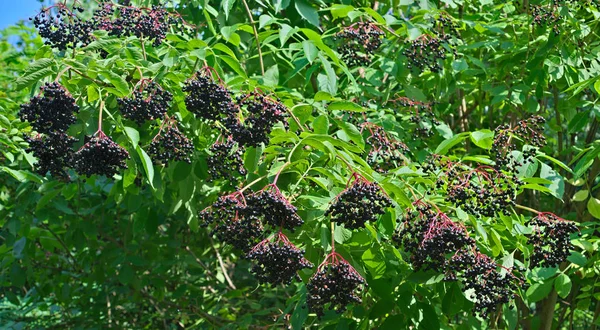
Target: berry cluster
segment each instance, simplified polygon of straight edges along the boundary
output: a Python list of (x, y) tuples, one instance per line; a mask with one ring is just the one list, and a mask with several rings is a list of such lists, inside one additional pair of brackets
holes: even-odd
[(442, 68), (440, 61), (446, 59), (446, 52), (443, 46), (444, 40), (437, 37), (426, 35), (422, 35), (414, 40), (408, 42), (407, 48), (404, 49), (403, 54), (408, 59), (407, 68), (412, 69), (414, 68), (422, 71), (427, 68), (431, 71), (435, 73), (439, 72)]
[(528, 223), (534, 227), (533, 233), (528, 236), (528, 244), (533, 245), (533, 251), (530, 257), (530, 267), (533, 268), (540, 266), (547, 267), (556, 267), (567, 259), (573, 246), (569, 236), (579, 230), (574, 222), (565, 220), (549, 212), (541, 212)]
[(361, 294), (367, 284), (357, 271), (340, 255), (336, 252), (332, 251), (318, 268), (318, 270), (310, 279), (306, 286), (307, 290), (307, 305), (310, 311), (316, 313), (318, 318), (324, 317), (325, 309), (334, 310), (338, 313), (343, 313), (351, 303), (362, 304)]
[(409, 153), (408, 147), (403, 143), (387, 133), (383, 127), (374, 124), (370, 122), (366, 122), (362, 124), (362, 128), (368, 128), (370, 135), (366, 140), (366, 141), (370, 148), (367, 158), (367, 163), (375, 170), (381, 173), (386, 173), (390, 170), (396, 168), (406, 160), (405, 154)]
[(191, 156), (193, 155), (194, 149), (193, 143), (178, 129), (176, 121), (166, 118), (159, 132), (153, 139), (148, 148), (148, 155), (152, 157), (153, 161), (158, 164), (162, 164), (168, 166), (169, 161), (183, 161), (191, 164)]
[[(45, 39), (45, 44), (63, 51), (69, 48), (74, 48), (78, 46), (87, 46), (92, 40), (92, 33), (95, 29), (93, 21), (85, 22), (76, 16), (75, 12), (83, 12), (83, 7), (74, 6), (71, 11), (64, 3), (57, 3), (56, 5), (42, 10), (39, 14), (32, 18), (30, 18), (41, 37)], [(56, 9), (55, 13), (52, 12)]]
[(173, 98), (171, 93), (163, 89), (155, 81), (142, 80), (140, 84), (139, 90), (134, 91), (132, 96), (127, 98), (121, 98), (117, 99), (119, 107), (123, 115), (123, 116), (136, 122), (141, 125), (146, 121), (161, 118), (165, 115)]
[(335, 37), (341, 39), (341, 43), (338, 47), (338, 50), (341, 55), (342, 60), (349, 66), (365, 66), (369, 64), (374, 53), (381, 45), (384, 34), (382, 30), (377, 27), (374, 23), (366, 22), (358, 22), (343, 28), (343, 30), (337, 33)]
[(496, 213), (509, 214), (510, 206), (514, 205), (517, 192), (522, 183), (515, 175), (509, 176), (492, 167), (483, 165), (473, 168), (459, 162), (454, 162), (438, 155), (433, 155), (422, 166), (423, 172), (436, 178), (436, 189), (441, 189), (445, 191), (447, 201), (475, 216), (493, 217)]
[(516, 297), (516, 291), (520, 287), (526, 290), (527, 286), (523, 279), (515, 276), (512, 269), (501, 266), (487, 256), (474, 249), (463, 249), (458, 251), (450, 260), (452, 270), (461, 271), (461, 281), (463, 285), (462, 291), (472, 291), (470, 298), (474, 300), (473, 314), (484, 318), (497, 310), (500, 305), (507, 303), (512, 299)]
[[(218, 141), (211, 146), (209, 150), (210, 154), (206, 161), (208, 166), (209, 180), (215, 180), (222, 179), (228, 182), (236, 182), (239, 176), (245, 176), (247, 172), (244, 166), (243, 156), (245, 149), (240, 146), (236, 146), (236, 142), (229, 136), (223, 143)], [(235, 170), (240, 175), (234, 175)]]
[(419, 137), (430, 137), (434, 134), (432, 128), (436, 125), (440, 125), (440, 123), (433, 112), (432, 108), (433, 104), (429, 102), (423, 102), (417, 101), (404, 97), (399, 97), (389, 101), (396, 105), (396, 106), (409, 109), (411, 115), (408, 121), (416, 125), (414, 132), (413, 138), (416, 139)]
[(246, 202), (242, 193), (237, 192), (232, 194), (220, 197), (213, 205), (199, 212), (198, 216), (202, 225), (206, 227), (210, 225), (214, 226), (210, 234), (215, 236), (220, 241), (229, 244), (238, 249), (247, 252), (254, 246), (263, 232), (263, 228), (259, 219), (244, 212), (246, 206)]
[(434, 20), (433, 25), (433, 29), (434, 33), (447, 42), (452, 43), (454, 39), (459, 39), (460, 35), (458, 31), (458, 26), (453, 18), (446, 13), (440, 13), (440, 15)]
[(514, 136), (525, 143), (535, 147), (523, 152), (524, 162), (532, 162), (536, 152), (536, 148), (542, 148), (546, 143), (546, 139), (543, 133), (543, 126), (545, 119), (540, 116), (535, 116), (518, 122), (516, 126), (511, 128), (510, 125), (504, 124), (497, 127), (494, 132), (495, 136), (492, 146), (494, 153), (495, 162), (494, 167), (498, 170), (505, 169), (512, 173), (516, 173), (517, 166), (523, 165), (511, 155), (511, 151), (516, 150), (516, 145), (511, 142)]
[(336, 197), (334, 202), (325, 213), (326, 216), (330, 215), (332, 220), (339, 224), (343, 224), (347, 229), (353, 229), (364, 228), (366, 221), (375, 222), (379, 216), (385, 213), (385, 208), (392, 206), (391, 200), (376, 183), (369, 182), (366, 178), (355, 172), (350, 179), (355, 181)]
[(530, 5), (531, 14), (533, 18), (532, 25), (536, 25), (542, 27), (546, 27), (551, 26), (553, 31), (555, 35), (560, 35), (560, 30), (559, 25), (561, 18), (560, 14), (556, 10), (556, 6), (549, 7), (538, 5)]
[(122, 169), (127, 169), (126, 161), (129, 157), (129, 153), (123, 148), (113, 141), (101, 131), (98, 131), (96, 136), (91, 137), (73, 156), (73, 168), (81, 175), (91, 176), (95, 174), (110, 177), (116, 174)]
[(411, 254), (410, 257), (411, 263), (416, 270), (434, 270), (441, 273), (446, 272), (448, 279), (455, 279), (455, 274), (448, 271), (448, 259), (449, 255), (465, 247), (475, 247), (475, 241), (469, 235), (463, 224), (454, 222), (445, 214), (439, 210), (434, 211), (431, 205), (420, 200), (414, 203), (416, 207), (416, 212), (408, 209), (403, 219), (401, 227), (395, 233), (393, 239), (398, 245), (402, 245), (407, 252)]
[(263, 223), (269, 225), (274, 228), (284, 228), (293, 232), (295, 228), (300, 226), (304, 223), (301, 217), (296, 213), (297, 208), (288, 201), (274, 184), (270, 184), (262, 190), (251, 195), (246, 198), (247, 206), (244, 210), (244, 213), (255, 217), (262, 220)]
[(187, 110), (193, 113), (198, 117), (208, 120), (218, 120), (222, 118), (237, 115), (237, 110), (234, 105), (231, 96), (231, 92), (220, 83), (217, 83), (212, 77), (208, 67), (204, 67), (203, 71), (196, 73), (195, 77), (187, 81), (183, 89), (187, 94), (185, 100)]
[(110, 35), (119, 36), (135, 36), (141, 39), (153, 40), (153, 45), (157, 46), (161, 44), (165, 38), (170, 26), (178, 23), (176, 18), (172, 16), (163, 8), (155, 5), (150, 8), (139, 8), (128, 5), (116, 6), (111, 1), (106, 1), (100, 4), (100, 9), (94, 13), (94, 19), (97, 23), (97, 29), (108, 31)]
[(237, 98), (237, 104), (241, 114), (245, 116), (243, 121), (239, 118), (239, 114), (231, 115), (226, 119), (225, 125), (229, 130), (234, 139), (243, 146), (257, 146), (263, 143), (267, 144), (269, 141), (269, 136), (274, 125), (278, 122), (282, 122), (287, 129), (288, 124), (286, 120), (287, 114), (286, 106), (281, 103), (279, 99), (275, 100), (258, 92), (250, 92), (252, 93), (242, 95)]
[(250, 271), (256, 276), (260, 283), (269, 283), (273, 285), (282, 284), (290, 284), (294, 278), (301, 280), (297, 273), (299, 271), (306, 268), (312, 268), (314, 265), (304, 258), (304, 251), (298, 248), (290, 242), (286, 236), (280, 231), (273, 238), (268, 238), (262, 241), (252, 248), (246, 257), (254, 262)]
[(22, 105), (18, 116), (24, 121), (28, 121), (33, 128), (40, 133), (31, 138), (26, 135), (25, 139), (29, 144), (28, 152), (32, 152), (37, 159), (37, 173), (45, 176), (48, 172), (55, 177), (66, 178), (66, 168), (72, 167), (73, 155), (72, 145), (78, 140), (69, 136), (65, 132), (76, 120), (74, 113), (79, 113), (79, 108), (74, 99), (64, 87), (57, 83), (47, 83), (41, 87), (43, 95), (34, 97), (27, 103)]
[(71, 166), (73, 154), (72, 145), (78, 140), (62, 132), (50, 132), (44, 136), (40, 134), (33, 138), (26, 136), (25, 139), (30, 145), (25, 152), (32, 152), (37, 159), (36, 163), (37, 167), (36, 172), (42, 175), (50, 172), (52, 176), (63, 178), (66, 177), (65, 169)]
[(79, 107), (75, 102), (75, 100), (63, 86), (56, 82), (44, 84), (40, 89), (44, 96), (36, 96), (30, 99), (30, 103), (22, 104), (20, 109), (19, 116), (23, 121), (28, 121), (37, 132), (44, 133), (49, 133), (55, 131), (65, 132), (71, 124), (75, 123), (76, 119), (74, 114), (79, 112)]

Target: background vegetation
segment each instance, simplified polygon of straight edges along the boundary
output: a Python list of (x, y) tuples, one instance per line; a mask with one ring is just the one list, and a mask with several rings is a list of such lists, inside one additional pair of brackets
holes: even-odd
[[(186, 20), (188, 29), (173, 25), (160, 46), (134, 36), (118, 37), (97, 30), (90, 45), (62, 51), (47, 46), (28, 22), (0, 31), (0, 256), (0, 326), (6, 328), (283, 328), (457, 328), (596, 329), (600, 322), (600, 302), (598, 220), (600, 216), (599, 174), (600, 10), (598, 1), (394, 0), (390, 1), (266, 0), (245, 2), (241, 0), (173, 0), (163, 5)], [(221, 130), (188, 112), (181, 86), (206, 62), (236, 94), (259, 89), (279, 97), (290, 113), (288, 130), (278, 123), (271, 134), (269, 144), (247, 148), (243, 157), (247, 173), (238, 187), (259, 191), (280, 173), (277, 185), (296, 207), (305, 224), (287, 237), (306, 251), (306, 258), (318, 266), (333, 246), (365, 278), (369, 286), (361, 300), (342, 315), (330, 310), (321, 320), (306, 309), (306, 284), (316, 269), (300, 270), (301, 280), (288, 285), (260, 285), (249, 271), (250, 263), (240, 252), (212, 237), (198, 219), (198, 212), (237, 188), (233, 181), (208, 181), (207, 150), (217, 139)], [(473, 302), (460, 289), (460, 283), (443, 281), (443, 274), (414, 270), (408, 253), (391, 239), (407, 208), (428, 191), (425, 199), (436, 203), (453, 221), (463, 223), (481, 251), (505, 267), (523, 266), (528, 289), (516, 290), (517, 297), (487, 317), (472, 316)], [(94, 133), (104, 103), (104, 132), (129, 151), (128, 168), (115, 176), (79, 176), (71, 170), (66, 181), (37, 173), (23, 136), (32, 134), (30, 125), (18, 119), (19, 106), (38, 94), (41, 84), (58, 79), (76, 99), (82, 110), (68, 132), (81, 140)], [(508, 207), (508, 215), (473, 217), (447, 201), (443, 189), (435, 189), (435, 181), (419, 169), (432, 153), (472, 165), (493, 163), (494, 128), (504, 124), (513, 126), (535, 114), (547, 119), (543, 129), (548, 144), (536, 151), (535, 160), (517, 173), (524, 182), (515, 203), (526, 208)], [(158, 129), (160, 121), (138, 125), (120, 115), (116, 99), (128, 96), (142, 76), (156, 80), (175, 96), (168, 114), (177, 118), (195, 147), (191, 164), (175, 161), (166, 166), (152, 164), (144, 151)], [(352, 231), (332, 224), (325, 211), (354, 171), (379, 184), (395, 203), (377, 222)], [(573, 252), (559, 267), (529, 267), (532, 209), (550, 212), (578, 223), (582, 236), (572, 235)], [(403, 54), (411, 41), (434, 32), (433, 22), (443, 12), (456, 23), (460, 37), (445, 45), (440, 72), (407, 68), (411, 58)], [(344, 27), (358, 21), (374, 23), (385, 35), (368, 65), (351, 67), (340, 58), (338, 32)], [(368, 130), (360, 128), (364, 120), (381, 126), (408, 146), (407, 158), (386, 174), (376, 173), (366, 161)], [(423, 116), (412, 122), (413, 108), (399, 106), (392, 101), (401, 97), (434, 104), (432, 111), (438, 123)], [(97, 2), (82, 2), (81, 19), (90, 19)], [(551, 21), (538, 25), (540, 7), (553, 15)], [(416, 138), (419, 129), (431, 130), (431, 136)], [(150, 7), (153, 1), (133, 1), (137, 5)], [(523, 143), (518, 143), (519, 151), (531, 148)]]

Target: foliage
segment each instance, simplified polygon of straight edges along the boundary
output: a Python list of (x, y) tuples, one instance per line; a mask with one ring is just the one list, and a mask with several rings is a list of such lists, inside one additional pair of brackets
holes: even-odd
[[(46, 46), (33, 28), (22, 24), (0, 32), (0, 152), (1, 323), (9, 328), (143, 328), (423, 328), (594, 328), (600, 325), (598, 220), (600, 216), (599, 174), (600, 10), (597, 0), (522, 2), (445, 0), (441, 1), (247, 1), (243, 0), (154, 2), (142, 0), (116, 3), (76, 1), (82, 12), (62, 1), (37, 18), (37, 24), (60, 11), (64, 26), (43, 22)], [(43, 84), (57, 82), (73, 97), (78, 109), (74, 123), (54, 123), (60, 132), (44, 132), (18, 117), (21, 106), (37, 96)], [(78, 140), (57, 171), (39, 174), (41, 158), (31, 153), (46, 135), (72, 136)], [(545, 247), (539, 235), (560, 226), (560, 251), (548, 262), (540, 262)]]

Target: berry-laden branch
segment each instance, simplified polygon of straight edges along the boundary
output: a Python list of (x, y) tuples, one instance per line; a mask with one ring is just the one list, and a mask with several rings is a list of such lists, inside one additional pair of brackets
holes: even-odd
[(257, 46), (259, 57), (260, 64), (261, 68), (261, 72), (264, 77), (265, 74), (264, 64), (263, 57), (261, 47), (258, 34), (258, 31), (256, 27), (256, 23), (253, 18), (252, 15), (251, 11), (248, 5), (246, 0), (242, 0), (242, 1), (244, 5), (251, 24), (253, 29), (254, 36), (257, 44)]

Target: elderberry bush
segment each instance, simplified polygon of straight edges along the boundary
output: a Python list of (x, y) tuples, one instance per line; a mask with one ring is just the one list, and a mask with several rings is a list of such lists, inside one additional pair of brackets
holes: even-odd
[(237, 114), (228, 116), (225, 125), (234, 139), (241, 145), (246, 146), (257, 146), (263, 143), (268, 144), (269, 140), (269, 135), (276, 123), (282, 122), (287, 129), (288, 125), (286, 118), (287, 118), (287, 109), (281, 102), (258, 92), (253, 92), (237, 97), (237, 104), (244, 118), (242, 122)]
[(264, 224), (267, 224), (274, 228), (284, 228), (293, 232), (297, 227), (301, 226), (304, 222), (301, 217), (297, 214), (297, 208), (286, 199), (275, 185), (269, 185), (264, 189), (251, 195), (246, 198), (247, 207), (244, 209), (244, 213), (261, 219)]
[(163, 89), (156, 82), (152, 81), (149, 82), (143, 81), (142, 86), (139, 90), (134, 91), (132, 96), (127, 98), (118, 98), (117, 100), (120, 110), (123, 114), (124, 117), (134, 121), (140, 125), (146, 121), (161, 118), (165, 115), (173, 98), (171, 93)]
[(374, 23), (368, 22), (358, 22), (346, 27), (336, 34), (336, 39), (340, 38), (340, 44), (338, 47), (338, 51), (341, 55), (342, 60), (349, 66), (365, 66), (371, 63), (373, 54), (381, 45), (384, 34), (382, 30), (377, 27)]
[(215, 236), (221, 242), (232, 245), (235, 248), (247, 252), (254, 246), (263, 232), (263, 228), (260, 220), (256, 217), (243, 212), (246, 206), (244, 197), (240, 192), (220, 197), (217, 201), (209, 207), (199, 212), (198, 215), (201, 225), (205, 227), (212, 226), (210, 234)]
[(95, 25), (93, 20), (85, 21), (80, 18), (75, 14), (83, 12), (83, 8), (76, 6), (70, 9), (65, 5), (60, 3), (52, 7), (42, 10), (39, 14), (32, 18), (34, 26), (38, 31), (39, 35), (43, 38), (45, 44), (62, 51), (80, 46), (86, 46), (93, 40), (92, 33), (95, 29)]
[(514, 173), (509, 175), (492, 167), (483, 165), (473, 168), (462, 163), (452, 161), (438, 155), (434, 155), (421, 165), (423, 172), (436, 180), (435, 189), (445, 191), (445, 200), (477, 217), (485, 216), (492, 217), (496, 214), (510, 215), (510, 206), (514, 205), (518, 189), (523, 184)]
[(32, 138), (28, 136), (24, 137), (29, 146), (25, 152), (32, 152), (37, 159), (35, 164), (37, 174), (45, 175), (49, 172), (53, 177), (63, 178), (67, 177), (66, 171), (71, 165), (73, 154), (73, 144), (78, 140), (62, 132), (51, 132), (45, 135), (38, 134), (37, 136)]
[[(494, 167), (498, 170), (505, 170), (511, 173), (517, 173), (517, 168), (527, 162), (533, 162), (536, 154), (536, 150), (546, 145), (546, 139), (543, 134), (545, 119), (540, 116), (534, 116), (524, 120), (519, 121), (516, 126), (512, 127), (507, 124), (500, 125), (494, 131), (494, 140), (492, 146), (494, 161)], [(533, 147), (524, 151), (522, 162), (517, 161), (511, 153), (517, 148), (514, 137)]]
[[(340, 314), (347, 310), (349, 304), (355, 303), (358, 304), (362, 303), (361, 294), (366, 285), (365, 281), (356, 271), (351, 265), (334, 251), (324, 262), (319, 269), (310, 279), (306, 286), (307, 290), (307, 305), (310, 311), (316, 313), (318, 318), (323, 317), (326, 309), (335, 311)], [(329, 257), (335, 261), (329, 263), (328, 261)]]
[(216, 82), (210, 77), (205, 76), (203, 72), (197, 72), (195, 77), (187, 81), (182, 90), (187, 94), (185, 98), (185, 102), (187, 110), (193, 113), (198, 117), (203, 119), (212, 121), (221, 119), (227, 117), (235, 117), (238, 112), (233, 102), (230, 91), (221, 84)]
[(252, 260), (253, 264), (251, 271), (261, 283), (269, 283), (273, 285), (282, 284), (290, 284), (294, 278), (301, 282), (301, 279), (297, 272), (303, 269), (312, 268), (314, 265), (307, 260), (304, 256), (305, 251), (298, 248), (290, 242), (285, 235), (280, 232), (275, 235), (274, 242), (267, 239), (259, 243), (249, 251), (245, 258)]
[(193, 142), (187, 138), (177, 127), (177, 123), (170, 120), (168, 122), (165, 126), (155, 137), (150, 144), (147, 150), (148, 154), (156, 164), (162, 164), (166, 166), (173, 161), (182, 161), (190, 163), (194, 150)]
[(533, 250), (530, 257), (530, 268), (534, 268), (539, 266), (546, 267), (555, 267), (567, 260), (574, 246), (571, 242), (570, 236), (579, 230), (574, 222), (565, 220), (551, 213), (544, 212), (539, 214), (528, 223), (533, 227), (533, 232), (528, 235), (527, 243), (533, 245)]
[(33, 129), (41, 133), (49, 133), (54, 131), (63, 132), (67, 130), (71, 124), (75, 123), (76, 119), (75, 114), (79, 112), (79, 106), (75, 103), (75, 99), (71, 95), (63, 86), (56, 82), (44, 84), (40, 89), (43, 95), (31, 98), (29, 103), (22, 104), (20, 108), (19, 116), (21, 120), (29, 122)]
[(354, 172), (353, 176), (354, 180), (351, 186), (347, 188), (336, 198), (334, 202), (325, 213), (326, 216), (331, 216), (331, 219), (339, 224), (343, 224), (346, 229), (353, 229), (364, 228), (366, 222), (375, 222), (379, 216), (385, 213), (385, 208), (392, 206), (391, 200), (386, 196), (377, 184), (368, 181)]
[(380, 173), (386, 173), (391, 170), (397, 168), (403, 163), (407, 157), (403, 156), (409, 152), (408, 147), (403, 143), (390, 135), (383, 129), (385, 128), (373, 124), (369, 122), (365, 122), (362, 126), (364, 130), (365, 126), (369, 130), (370, 134), (366, 141), (370, 148), (366, 158), (367, 158), (367, 163), (375, 170)]
[(457, 252), (451, 260), (453, 264), (454, 269), (461, 271), (461, 281), (463, 285), (462, 291), (469, 291), (470, 298), (475, 301), (473, 309), (473, 315), (478, 315), (483, 318), (496, 311), (503, 304), (507, 303), (513, 298), (517, 296), (516, 291), (520, 287), (526, 290), (527, 286), (522, 278), (518, 278), (512, 273), (512, 269), (502, 269), (497, 263), (487, 256), (475, 250), (464, 249)]
[(97, 135), (92, 137), (73, 155), (73, 168), (81, 175), (89, 176), (94, 175), (103, 175), (111, 177), (118, 173), (123, 169), (127, 168), (126, 160), (129, 158), (129, 153), (122, 147), (117, 144), (113, 141), (101, 131)]
[(237, 182), (239, 178), (245, 176), (247, 172), (244, 166), (243, 156), (245, 149), (237, 144), (230, 136), (225, 142), (217, 142), (210, 147), (209, 151), (210, 155), (206, 160), (208, 168), (209, 181), (222, 179), (231, 183)]
[[(432, 209), (431, 205), (419, 201), (415, 211), (409, 209), (403, 219), (401, 226), (394, 234), (393, 239), (398, 246), (403, 246), (405, 251), (409, 253), (412, 266), (417, 270), (433, 270), (437, 272), (443, 273), (448, 271), (448, 260), (451, 255), (457, 251), (467, 246), (474, 247), (476, 242), (471, 238), (463, 225), (453, 222), (446, 214)], [(448, 278), (454, 278), (450, 273)]]

